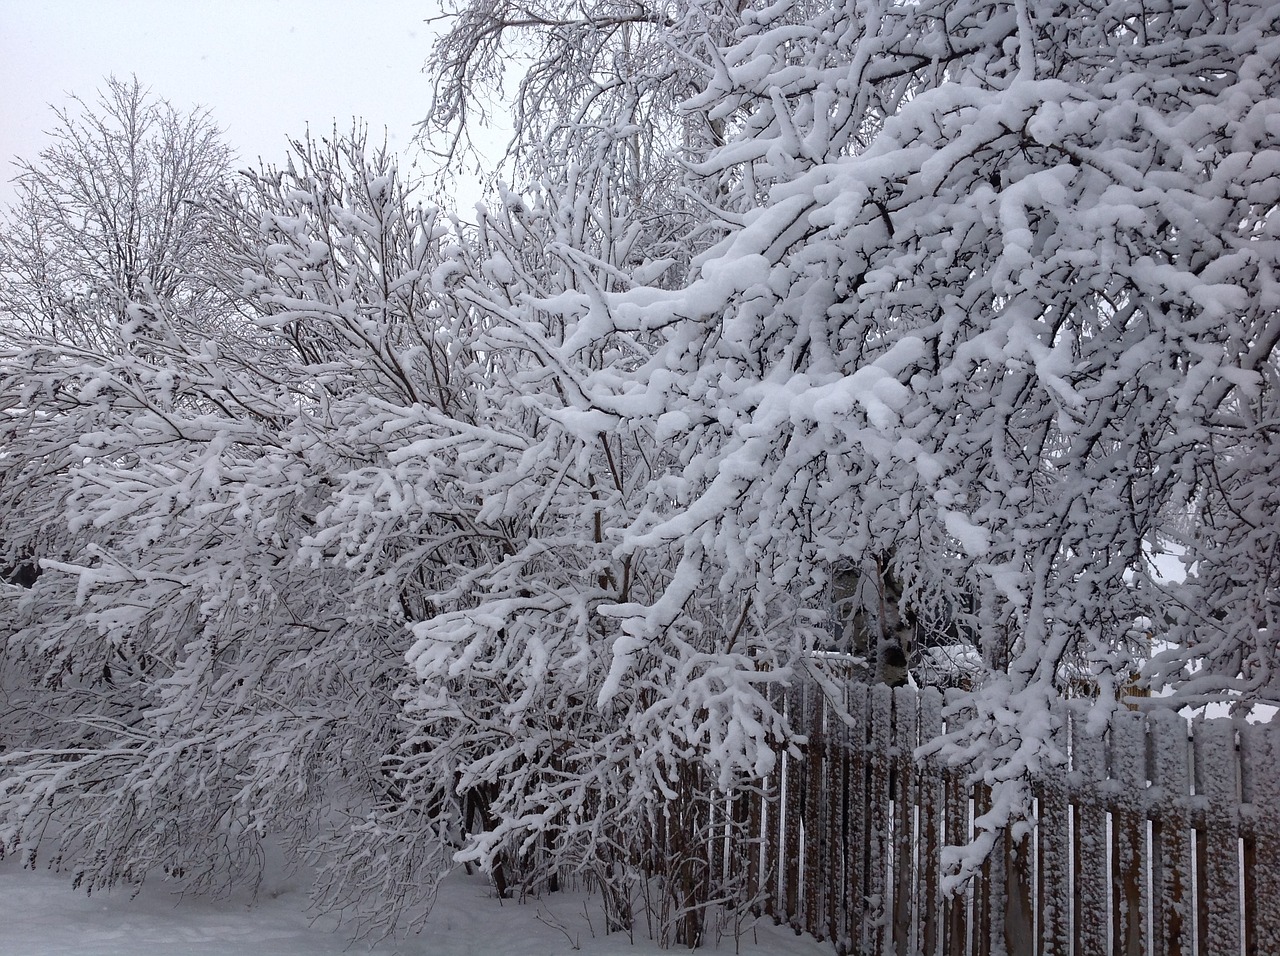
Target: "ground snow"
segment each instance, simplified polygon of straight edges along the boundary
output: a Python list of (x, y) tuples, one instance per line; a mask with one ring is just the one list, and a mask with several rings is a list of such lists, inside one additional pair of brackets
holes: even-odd
[[(604, 935), (598, 896), (567, 892), (522, 904), (495, 900), (484, 877), (459, 874), (444, 882), (428, 928), (419, 936), (370, 948), (331, 931), (332, 922), (308, 920), (303, 895), (295, 888), (260, 898), (253, 906), (188, 899), (179, 902), (163, 888), (147, 886), (134, 898), (127, 891), (89, 896), (71, 889), (65, 875), (23, 871), (6, 862), (0, 869), (0, 954), (7, 956), (334, 956), (372, 952), (381, 956), (649, 956), (663, 952), (638, 928), (634, 942), (625, 934)], [(739, 952), (761, 956), (830, 956), (832, 947), (763, 920), (743, 933)], [(732, 931), (714, 948), (715, 939), (703, 952), (736, 953)], [(575, 951), (566, 933), (582, 948)]]

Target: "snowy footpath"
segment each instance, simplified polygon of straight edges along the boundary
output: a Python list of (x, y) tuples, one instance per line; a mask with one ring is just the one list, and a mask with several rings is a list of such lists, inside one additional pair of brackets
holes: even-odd
[[(254, 905), (186, 899), (179, 903), (162, 887), (148, 886), (135, 896), (126, 891), (89, 896), (71, 889), (68, 876), (41, 871), (23, 871), (7, 861), (0, 865), (0, 955), (7, 956), (334, 956), (365, 953), (394, 956), (651, 956), (663, 952), (638, 928), (633, 942), (626, 934), (603, 935), (598, 896), (567, 893), (525, 903), (497, 902), (483, 877), (453, 876), (442, 886), (431, 921), (421, 935), (369, 947), (330, 931), (331, 921), (309, 921), (303, 894), (295, 888), (261, 896)], [(768, 956), (830, 956), (833, 948), (762, 920), (735, 939), (731, 932), (716, 945), (714, 939), (700, 952)]]

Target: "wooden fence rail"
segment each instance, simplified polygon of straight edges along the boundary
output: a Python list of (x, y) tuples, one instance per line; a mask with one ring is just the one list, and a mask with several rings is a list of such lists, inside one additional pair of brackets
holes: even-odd
[(737, 851), (746, 862), (746, 893), (775, 918), (834, 942), (839, 952), (899, 956), (1130, 956), (1280, 956), (1280, 727), (1219, 719), (1191, 721), (1169, 712), (1117, 713), (1101, 733), (1090, 733), (1084, 703), (1063, 701), (1056, 710), (1058, 742), (1070, 765), (1045, 771), (1035, 782), (1037, 825), (1019, 841), (1007, 835), (963, 894), (944, 896), (940, 881), (942, 847), (966, 843), (990, 798), (983, 786), (970, 787), (964, 770), (914, 756), (917, 747), (945, 732), (942, 695), (936, 691), (846, 684), (837, 702), (810, 684), (791, 689), (784, 703), (794, 723), (807, 729), (809, 743), (799, 756), (786, 756), (758, 793), (741, 797), (731, 811), (748, 846)]

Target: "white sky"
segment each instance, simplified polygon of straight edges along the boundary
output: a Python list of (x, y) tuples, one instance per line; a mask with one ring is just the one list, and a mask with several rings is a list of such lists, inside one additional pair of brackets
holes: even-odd
[[(65, 105), (68, 91), (92, 101), (107, 75), (132, 75), (183, 110), (198, 104), (209, 107), (243, 165), (256, 165), (258, 156), (275, 163), (285, 156), (288, 137), (301, 137), (308, 127), (317, 135), (350, 128), (353, 115), (368, 122), (371, 139), (381, 139), (382, 129), (407, 168), (422, 152), (411, 142), (428, 103), (430, 80), (422, 71), (434, 30), (425, 20), (438, 12), (438, 0), (202, 0), (0, 0), (0, 205), (12, 201), (13, 156), (34, 157), (47, 140), (42, 133), (54, 123), (48, 104)], [(479, 196), (475, 183), (458, 188), (465, 209)]]

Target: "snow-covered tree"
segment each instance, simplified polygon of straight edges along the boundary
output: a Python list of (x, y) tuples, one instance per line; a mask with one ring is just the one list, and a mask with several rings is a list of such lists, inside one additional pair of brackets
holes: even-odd
[[(618, 554), (664, 541), (680, 549), (682, 572), (656, 601), (618, 606), (626, 647), (649, 647), (683, 619), (687, 602), (713, 588), (762, 605), (808, 581), (801, 601), (820, 607), (828, 567), (890, 560), (907, 608), (959, 608), (980, 638), (989, 678), (969, 703), (978, 713), (946, 746), (997, 790), (979, 850), (999, 827), (1028, 813), (1027, 771), (1056, 758), (1040, 716), (1067, 659), (1088, 662), (1102, 682), (1131, 665), (1118, 650), (1139, 618), (1175, 622), (1161, 636), (1174, 646), (1157, 670), (1186, 699), (1275, 700), (1270, 428), (1280, 315), (1276, 294), (1277, 8), (1272, 4), (1094, 3), (782, 3), (745, 11), (733, 41), (706, 57), (706, 86), (685, 108), (733, 120), (733, 137), (693, 170), (737, 184), (729, 203), (741, 225), (694, 263), (695, 279), (678, 289), (621, 293), (587, 320), (624, 335), (660, 331), (661, 343), (621, 390), (604, 383), (594, 402), (621, 422), (651, 419), (682, 456), (681, 482), (655, 484), (637, 520), (618, 537)], [(1197, 571), (1181, 588), (1155, 586), (1149, 556), (1175, 533)], [(623, 652), (615, 675), (639, 674)], [(1170, 519), (1191, 509), (1203, 517), (1189, 524)]]
[[(413, 204), (385, 154), (367, 154), (360, 139), (299, 145), (288, 168), (254, 174), (212, 204), (229, 254), (217, 285), (247, 326), (234, 336), (192, 342), (171, 307), (154, 296), (132, 305), (103, 348), (62, 346), (31, 336), (5, 352), (0, 378), (7, 418), (0, 481), (11, 501), (6, 528), (24, 526), (38, 501), (58, 543), (37, 553), (46, 571), (31, 590), (6, 588), (8, 657), (22, 673), (7, 720), (0, 792), (5, 849), (33, 853), (49, 820), (62, 822), (56, 857), (94, 887), (161, 869), (208, 886), (252, 868), (264, 833), (277, 833), (321, 862), (317, 900), (378, 931), (420, 920), (457, 849), (513, 880), (575, 866), (609, 887), (614, 924), (627, 922), (638, 858), (671, 805), (702, 807), (697, 826), (710, 827), (702, 768), (707, 758), (725, 780), (768, 764), (783, 729), (766, 698), (787, 671), (759, 667), (749, 632), (719, 648), (717, 618), (739, 610), (733, 595), (709, 595), (649, 663), (644, 681), (621, 684), (614, 675), (617, 628), (601, 608), (624, 600), (653, 600), (679, 571), (668, 548), (615, 559), (612, 530), (634, 522), (632, 498), (674, 467), (646, 427), (604, 431), (578, 384), (589, 372), (624, 374), (648, 354), (635, 337), (583, 336), (572, 319), (579, 307), (658, 276), (670, 263), (628, 265), (644, 226), (620, 229), (575, 199), (608, 191), (609, 167), (568, 168), (558, 189), (505, 198), (471, 230)], [(755, 727), (756, 745), (732, 738), (741, 720)]]
[[(5, 419), (0, 471), (6, 541), (33, 524), (51, 530), (37, 553), (45, 571), (30, 590), (4, 587), (6, 689), (26, 706), (5, 712), (0, 843), (5, 852), (47, 853), (92, 888), (161, 870), (207, 888), (253, 873), (267, 832), (319, 857), (325, 889), (337, 903), (369, 893), (394, 912), (404, 869), (443, 870), (450, 833), (406, 844), (383, 821), (402, 807), (395, 775), (382, 758), (397, 748), (407, 617), (421, 614), (414, 589), (363, 578), (316, 543), (336, 490), (365, 464), (385, 457), (371, 409), (380, 403), (466, 405), (466, 326), (441, 316), (430, 294), (445, 231), (435, 211), (414, 205), (387, 158), (350, 143), (302, 148), (291, 169), (259, 174), (217, 204), (230, 265), (203, 275), (252, 322), (238, 334), (193, 341), (179, 306), (152, 293), (131, 304), (120, 322), (105, 322), (94, 343), (76, 346), (17, 335), (0, 362)], [(50, 819), (60, 823), (52, 853), (40, 842)]]
[(221, 254), (209, 231), (209, 216), (203, 202), (228, 174), (232, 155), (207, 109), (180, 110), (142, 85), (136, 77), (127, 81), (111, 77), (95, 101), (73, 97), (71, 107), (55, 108), (50, 142), (35, 158), (18, 160), (17, 201), (0, 219), (0, 326), (49, 335), (68, 342), (95, 341), (103, 325), (121, 318), (128, 303), (150, 294), (181, 305), (188, 321), (212, 318), (210, 266)]
[[(939, 748), (993, 788), (993, 808), (953, 873), (962, 879), (1002, 829), (1028, 817), (1030, 773), (1057, 760), (1046, 702), (1080, 666), (1105, 687), (1130, 669), (1133, 630), (1154, 624), (1165, 647), (1147, 671), (1181, 702), (1275, 702), (1275, 385), (1280, 9), (1265, 2), (788, 2), (756, 7), (702, 3), (557, 14), (472, 6), (454, 65), (463, 70), (513, 26), (583, 53), (563, 68), (601, 81), (520, 148), (529, 189), (500, 192), (471, 229), (413, 204), (385, 158), (352, 141), (301, 147), (289, 168), (253, 176), (213, 206), (232, 254), (218, 287), (245, 322), (230, 347), (185, 336), (179, 307), (152, 294), (129, 306), (100, 349), (18, 342), (0, 366), (6, 432), (0, 490), (64, 520), (32, 590), (9, 589), (9, 655), (32, 674), (22, 693), (59, 690), (11, 722), (0, 792), (5, 847), (28, 846), (51, 813), (94, 826), (63, 830), (92, 883), (206, 861), (221, 876), (231, 848), (252, 855), (259, 832), (303, 820), (302, 839), (323, 860), (320, 901), (386, 925), (419, 919), (438, 875), (456, 859), (527, 873), (570, 866), (598, 874), (622, 923), (638, 868), (665, 872), (675, 908), (697, 905), (695, 844), (734, 789), (756, 781), (794, 737), (776, 701), (830, 639), (833, 577), (871, 575), (883, 633), (929, 617), (979, 640), (984, 678)], [(669, 137), (670, 155), (640, 168), (682, 173), (640, 199), (625, 156), (635, 114), (603, 122), (641, 77), (646, 110), (685, 97), (668, 125), (713, 133)], [(626, 25), (642, 27), (648, 65), (616, 85), (599, 79), (628, 47)], [(1152, 555), (1176, 544), (1194, 573), (1174, 586), (1152, 574)], [(679, 54), (679, 70), (658, 63), (657, 49)], [(1, 533), (21, 533), (12, 508)]]

